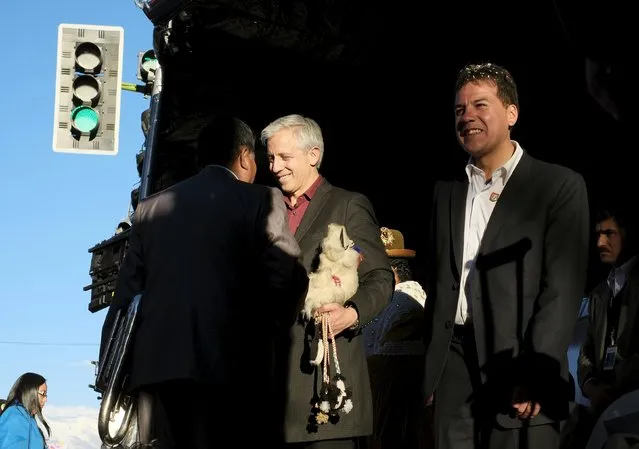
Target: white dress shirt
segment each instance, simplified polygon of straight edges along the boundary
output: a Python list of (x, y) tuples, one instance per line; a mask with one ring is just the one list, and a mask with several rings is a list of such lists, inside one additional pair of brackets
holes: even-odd
[(636, 255), (622, 265), (618, 267), (612, 269), (609, 274), (607, 281), (608, 285), (612, 292), (612, 297), (616, 297), (626, 284), (628, 273), (634, 265), (636, 260)]
[(515, 151), (507, 162), (495, 170), (490, 180), (486, 181), (484, 172), (472, 164), (472, 158), (465, 168), (469, 183), (466, 200), (463, 243), (463, 260), (457, 310), (455, 324), (463, 325), (473, 316), (471, 308), (472, 298), (471, 280), (477, 254), (485, 231), (495, 206), (507, 183), (523, 155), (523, 148), (515, 141), (511, 141), (515, 146)]

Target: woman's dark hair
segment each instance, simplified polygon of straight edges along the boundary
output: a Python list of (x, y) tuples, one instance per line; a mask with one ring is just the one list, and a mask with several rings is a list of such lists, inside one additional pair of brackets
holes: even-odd
[(46, 429), (48, 435), (50, 436), (50, 428), (42, 414), (42, 408), (39, 399), (39, 387), (46, 383), (46, 379), (42, 376), (35, 373), (28, 372), (21, 375), (16, 381), (12, 387), (8, 395), (4, 411), (17, 403), (25, 407), (28, 412), (36, 416)]

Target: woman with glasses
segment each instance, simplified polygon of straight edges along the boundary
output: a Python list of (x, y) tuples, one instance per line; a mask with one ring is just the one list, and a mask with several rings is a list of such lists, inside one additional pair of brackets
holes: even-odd
[(38, 424), (38, 419), (50, 436), (50, 429), (42, 414), (42, 410), (47, 400), (47, 388), (46, 379), (37, 373), (25, 373), (18, 378), (9, 392), (4, 409), (0, 411), (0, 449), (12, 449), (16, 448), (27, 449), (46, 449), (45, 436)]

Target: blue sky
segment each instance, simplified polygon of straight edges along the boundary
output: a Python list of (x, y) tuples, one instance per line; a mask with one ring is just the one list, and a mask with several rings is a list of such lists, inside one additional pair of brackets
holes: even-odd
[(1, 97), (0, 142), (0, 349), (0, 398), (4, 398), (17, 377), (25, 371), (38, 372), (48, 379), (49, 403), (58, 406), (80, 405), (98, 407), (97, 394), (87, 387), (94, 379), (94, 369), (86, 362), (96, 359), (101, 327), (106, 311), (91, 314), (87, 309), (90, 294), (81, 289), (91, 282), (88, 273), (90, 258), (88, 248), (112, 235), (119, 220), (126, 216), (131, 190), (138, 179), (134, 158), (144, 140), (140, 125), (140, 114), (150, 103), (140, 93), (122, 92), (119, 153), (116, 157), (53, 153), (52, 143), (57, 37), (59, 23), (118, 25), (125, 29), (123, 82), (136, 82), (137, 53), (152, 47), (152, 25), (132, 1), (94, 2), (68, 0), (51, 2), (39, 0), (34, 2), (6, 1), (2, 7), (3, 25), (0, 29), (0, 42), (4, 43), (0, 74)]

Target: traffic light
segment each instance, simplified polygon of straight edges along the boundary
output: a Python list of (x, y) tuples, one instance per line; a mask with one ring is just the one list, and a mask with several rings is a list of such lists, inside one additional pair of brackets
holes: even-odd
[(124, 220), (118, 225), (118, 229), (113, 237), (100, 243), (89, 249), (92, 256), (89, 273), (92, 283), (82, 289), (91, 292), (90, 302), (88, 308), (90, 312), (94, 313), (109, 306), (114, 295), (117, 277), (118, 273), (126, 255), (128, 247), (128, 236), (131, 228), (123, 225)]
[(158, 61), (155, 54), (155, 51), (151, 49), (144, 52), (139, 52), (138, 57), (137, 76), (138, 80), (148, 83), (153, 82), (155, 78), (155, 71), (158, 66)]
[(58, 44), (53, 142), (53, 150), (57, 152), (82, 154), (117, 155), (120, 111), (124, 31), (122, 27), (89, 25), (61, 24), (58, 29)]

